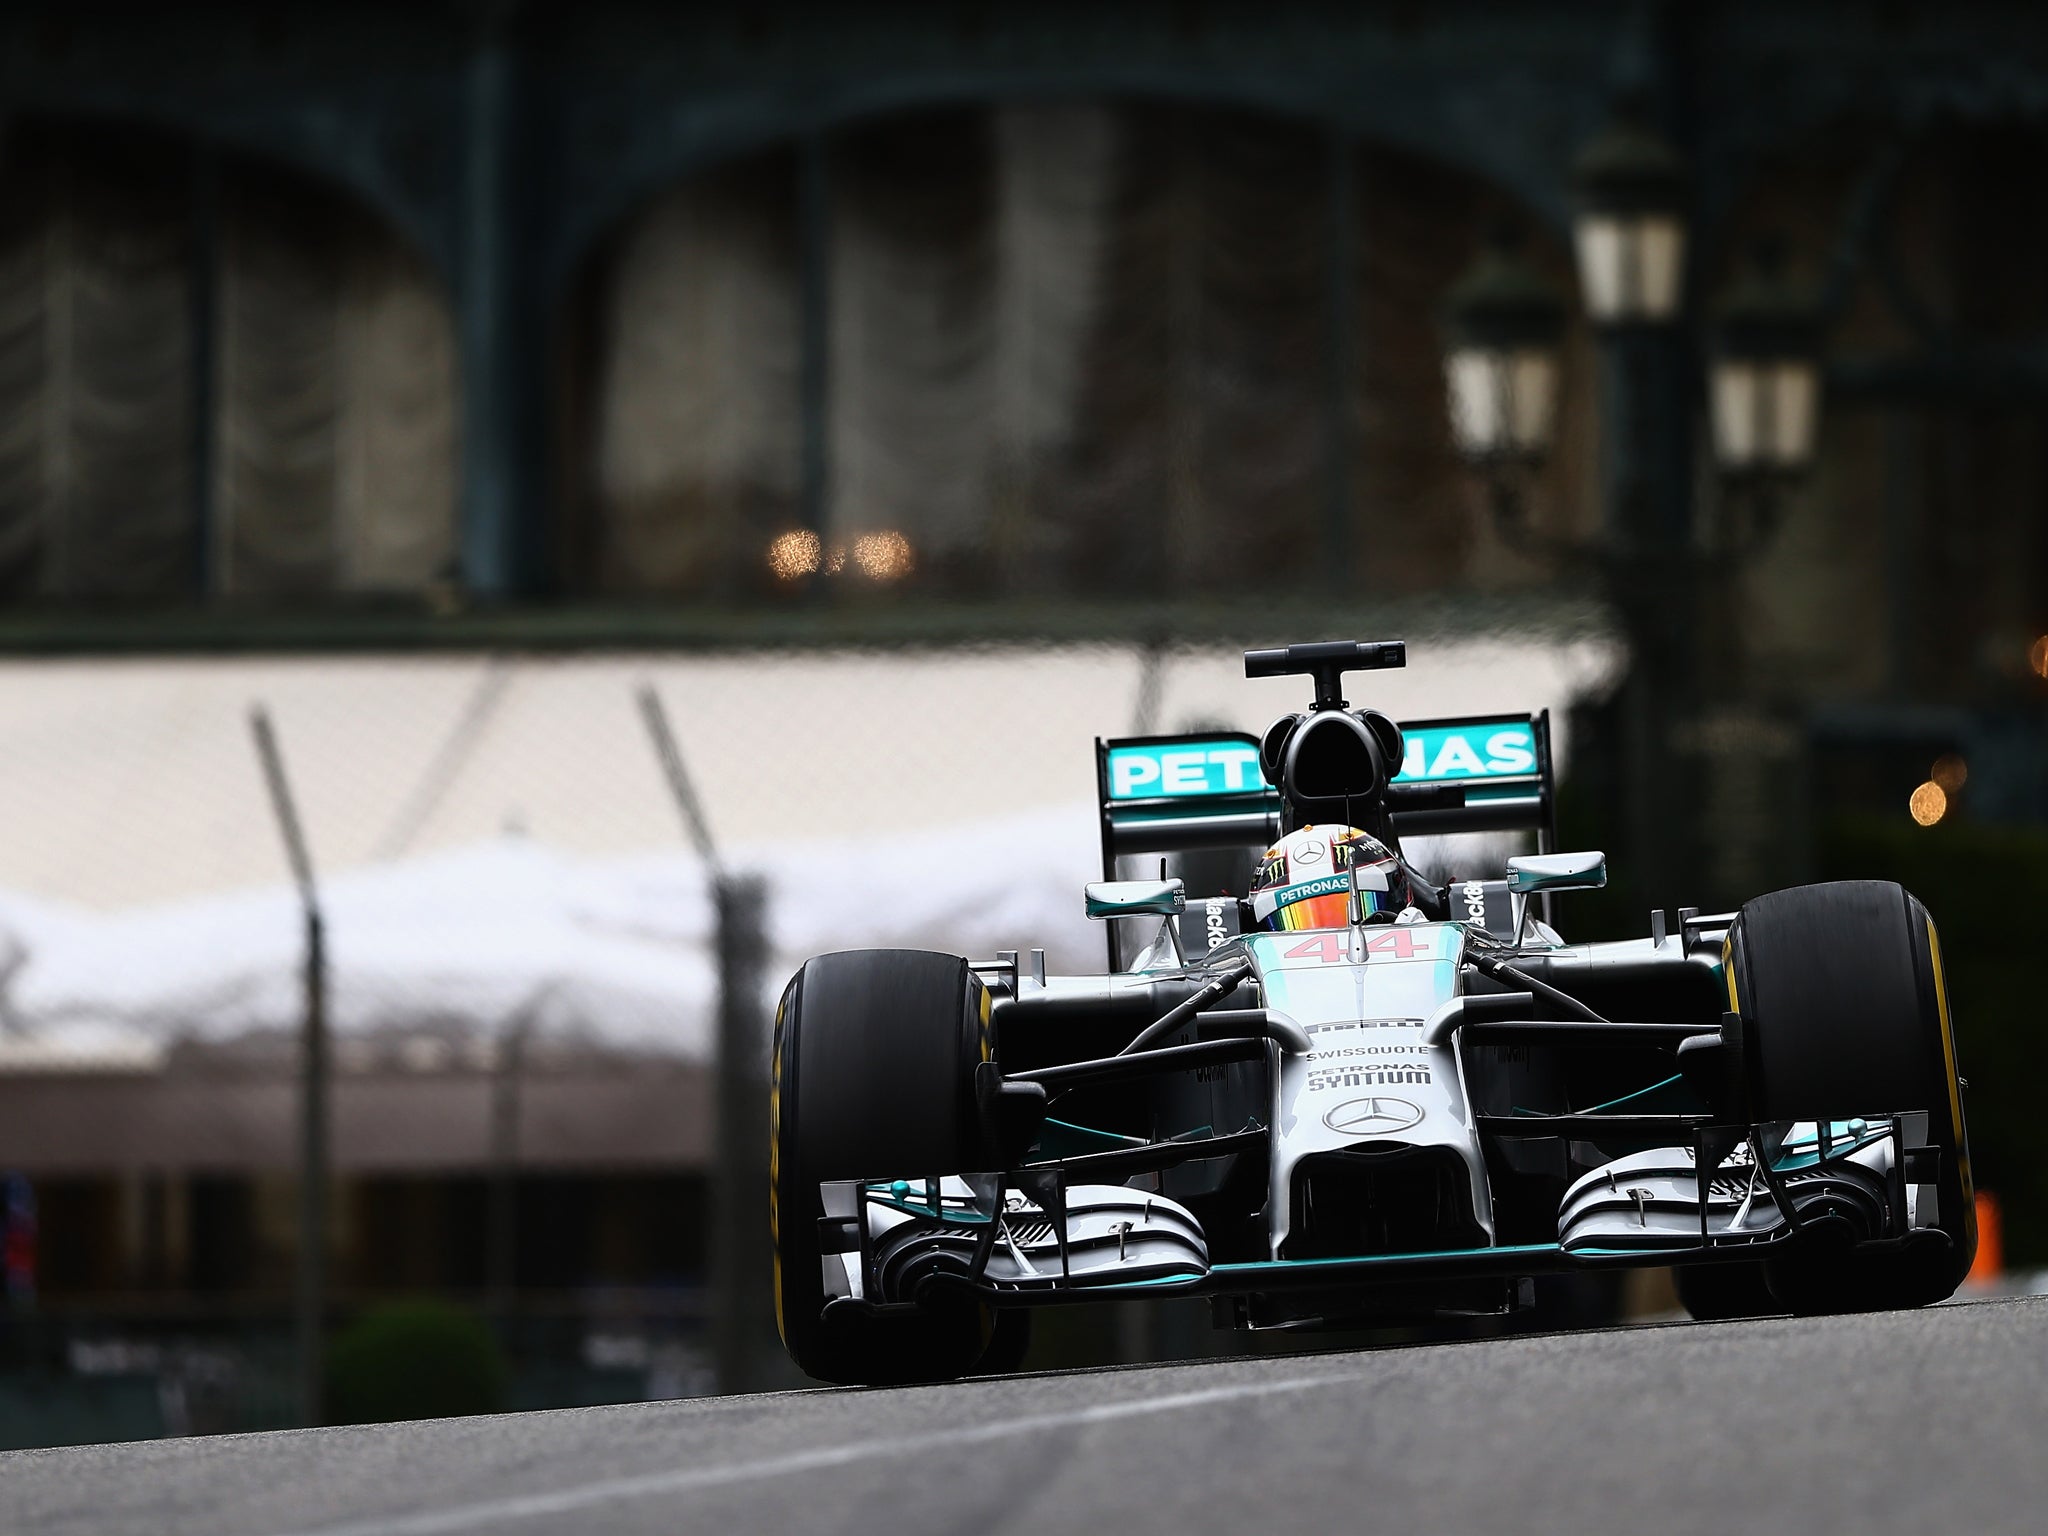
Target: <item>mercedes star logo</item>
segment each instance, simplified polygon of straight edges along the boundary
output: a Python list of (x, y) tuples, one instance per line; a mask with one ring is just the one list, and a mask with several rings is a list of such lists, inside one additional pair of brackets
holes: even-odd
[(1403, 1099), (1378, 1095), (1350, 1100), (1325, 1113), (1324, 1122), (1331, 1131), (1364, 1139), (1390, 1136), (1415, 1126), (1424, 1118), (1424, 1110)]

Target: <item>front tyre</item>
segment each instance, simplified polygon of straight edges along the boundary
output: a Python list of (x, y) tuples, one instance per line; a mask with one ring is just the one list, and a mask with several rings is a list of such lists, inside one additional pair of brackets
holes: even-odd
[[(777, 1013), (771, 1071), (771, 1227), (775, 1249), (775, 1301), (780, 1334), (793, 1361), (810, 1376), (839, 1384), (895, 1384), (955, 1379), (976, 1369), (995, 1341), (988, 1308), (961, 1302), (903, 1317), (821, 1318), (826, 1299), (817, 1234), (821, 1181), (899, 1176), (913, 1178), (978, 1170), (984, 1162), (972, 1081), (977, 1064), (991, 1055), (990, 997), (962, 958), (923, 951), (871, 950), (830, 954), (810, 960), (789, 984)], [(1006, 1333), (1006, 1340), (1027, 1321), (1020, 1317)]]
[(1731, 1262), (1682, 1266), (1674, 1271), (1674, 1284), (1680, 1304), (1693, 1320), (1702, 1322), (1734, 1320), (1766, 1316), (1786, 1310), (1770, 1290), (1762, 1262)]
[(1758, 1121), (1835, 1120), (1905, 1111), (1927, 1111), (1930, 1143), (1939, 1149), (1936, 1224), (1950, 1238), (1947, 1250), (1920, 1248), (1891, 1253), (1858, 1252), (1846, 1239), (1830, 1243), (1826, 1224), (1765, 1263), (1769, 1289), (1785, 1308), (1806, 1314), (1924, 1306), (1951, 1296), (1970, 1269), (1976, 1246), (1974, 1196), (1953, 1037), (1935, 927), (1921, 903), (1895, 883), (1858, 881), (1798, 887), (1746, 903), (1730, 929), (1725, 959), (1732, 1006), (1745, 1017), (1754, 1110)]

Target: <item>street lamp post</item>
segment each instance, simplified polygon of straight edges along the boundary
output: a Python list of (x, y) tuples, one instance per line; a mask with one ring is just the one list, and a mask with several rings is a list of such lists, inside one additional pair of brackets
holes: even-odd
[(1675, 149), (1644, 121), (1627, 113), (1590, 141), (1575, 160), (1573, 242), (1583, 303), (1598, 337), (1601, 493), (1605, 535), (1601, 563), (1609, 600), (1627, 635), (1631, 656), (1621, 704), (1623, 786), (1633, 875), (1659, 903), (1683, 881), (1687, 862), (1682, 830), (1692, 796), (1672, 747), (1673, 720), (1687, 711), (1696, 675), (1694, 593), (1683, 569), (1691, 528), (1690, 358), (1682, 318), (1689, 237), (1686, 171)]
[(1628, 112), (1591, 140), (1574, 161), (1573, 242), (1585, 312), (1597, 331), (1601, 363), (1603, 502), (1609, 539), (1617, 550), (1657, 572), (1685, 547), (1690, 536), (1691, 374), (1690, 339), (1683, 325), (1689, 231), (1687, 177), (1677, 151), (1644, 121)]
[(1513, 238), (1503, 233), (1451, 292), (1447, 315), (1446, 394), (1453, 440), (1461, 456), (1486, 473), (1496, 519), (1511, 538), (1527, 537), (1524, 509), (1526, 482), (1549, 454), (1555, 437), (1564, 308), (1556, 293), (1518, 256)]
[(1637, 325), (1662, 326), (1675, 322), (1682, 308), (1687, 238), (1685, 174), (1679, 155), (1660, 135), (1632, 116), (1622, 117), (1588, 143), (1574, 164), (1576, 204), (1574, 241), (1585, 307), (1590, 318), (1601, 327)]
[(1745, 273), (1719, 305), (1709, 330), (1706, 390), (1711, 443), (1719, 493), (1710, 537), (1707, 541), (1700, 623), (1718, 659), (1715, 681), (1724, 697), (1742, 683), (1738, 573), (1741, 562), (1775, 535), (1788, 494), (1810, 469), (1816, 452), (1820, 399), (1821, 312), (1812, 295), (1784, 278), (1782, 251), (1774, 240), (1758, 246)]
[[(1573, 236), (1583, 309), (1597, 331), (1600, 361), (1602, 534), (1589, 544), (1536, 537), (1526, 516), (1524, 490), (1553, 443), (1563, 310), (1545, 305), (1538, 279), (1495, 244), (1453, 289), (1446, 326), (1446, 378), (1453, 442), (1489, 485), (1493, 515), (1511, 542), (1594, 563), (1630, 645), (1630, 669), (1622, 701), (1622, 750), (1631, 862), (1648, 895), (1662, 900), (1690, 884), (1699, 852), (1685, 832), (1699, 802), (1675, 742), (1678, 725), (1698, 714), (1705, 683), (1700, 630), (1708, 616), (1729, 611), (1724, 577), (1731, 562), (1770, 534), (1782, 490), (1812, 461), (1819, 408), (1818, 328), (1811, 308), (1765, 263), (1722, 304), (1705, 347), (1709, 360), (1704, 381), (1696, 364), (1702, 350), (1685, 305), (1689, 229), (1685, 169), (1675, 151), (1644, 123), (1624, 118), (1595, 138), (1576, 161)], [(1698, 400), (1709, 403), (1720, 515), (1703, 534), (1692, 507)]]
[(1760, 247), (1747, 274), (1722, 304), (1714, 328), (1709, 374), (1709, 401), (1714, 455), (1728, 501), (1748, 501), (1751, 511), (1748, 528), (1723, 527), (1724, 540), (1761, 540), (1773, 532), (1781, 491), (1809, 469), (1816, 449), (1820, 392), (1819, 311), (1809, 295), (1784, 279), (1781, 250), (1773, 243)]

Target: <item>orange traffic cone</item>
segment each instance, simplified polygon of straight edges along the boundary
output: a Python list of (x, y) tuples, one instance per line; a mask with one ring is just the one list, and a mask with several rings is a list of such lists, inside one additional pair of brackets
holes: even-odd
[(1964, 1284), (1972, 1286), (1987, 1286), (1995, 1284), (2003, 1275), (2002, 1220), (1999, 1198), (1993, 1193), (1979, 1189), (1975, 1196), (1978, 1236), (1978, 1244), (1973, 1264)]

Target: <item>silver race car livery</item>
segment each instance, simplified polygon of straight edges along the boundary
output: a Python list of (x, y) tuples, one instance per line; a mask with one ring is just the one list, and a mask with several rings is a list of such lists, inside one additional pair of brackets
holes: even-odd
[[(1551, 739), (1545, 715), (1397, 721), (1341, 697), (1345, 674), (1405, 664), (1401, 642), (1329, 642), (1246, 653), (1248, 677), (1309, 677), (1314, 699), (1257, 737), (1221, 732), (1097, 742), (1103, 877), (1084, 897), (1109, 934), (1102, 975), (1048, 976), (1042, 950), (972, 960), (912, 950), (821, 955), (793, 979), (778, 1016), (774, 1063), (774, 1228), (782, 1334), (801, 1367), (830, 1381), (922, 1380), (1002, 1367), (1032, 1307), (1095, 1300), (1206, 1295), (1226, 1326), (1310, 1328), (1517, 1309), (1539, 1276), (1633, 1265), (1677, 1266), (1686, 1303), (1701, 1315), (1924, 1304), (1953, 1292), (1975, 1250), (1974, 1206), (1952, 1027), (1933, 921), (1900, 887), (1862, 881), (1773, 892), (1730, 914), (1657, 913), (1640, 937), (1571, 944), (1552, 923), (1552, 908), (1607, 879), (1602, 854), (1555, 852)], [(1439, 885), (1408, 865), (1402, 837), (1520, 830), (1536, 850)]]

